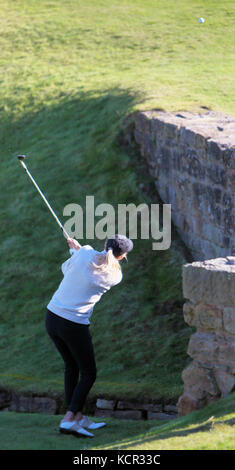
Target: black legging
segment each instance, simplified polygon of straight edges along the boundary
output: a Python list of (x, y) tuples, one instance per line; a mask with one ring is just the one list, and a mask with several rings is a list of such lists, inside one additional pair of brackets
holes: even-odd
[(76, 413), (82, 411), (87, 396), (96, 378), (96, 366), (91, 335), (89, 329), (89, 325), (80, 324), (63, 318), (53, 313), (47, 309), (46, 318), (46, 328), (49, 335), (64, 360), (65, 366), (64, 380), (65, 392), (65, 399), (68, 406), (68, 410)]

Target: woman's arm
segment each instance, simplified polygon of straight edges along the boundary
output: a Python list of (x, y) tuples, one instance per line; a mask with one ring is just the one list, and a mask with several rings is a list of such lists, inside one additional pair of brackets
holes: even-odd
[(74, 250), (78, 250), (82, 247), (75, 239), (69, 238), (67, 239), (70, 249), (70, 253), (72, 256), (63, 263), (61, 267), (64, 276), (67, 270), (71, 265), (74, 253), (73, 249)]

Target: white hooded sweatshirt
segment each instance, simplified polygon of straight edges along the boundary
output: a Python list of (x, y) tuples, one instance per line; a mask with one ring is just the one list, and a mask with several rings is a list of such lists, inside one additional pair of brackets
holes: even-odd
[(113, 286), (122, 281), (122, 273), (121, 269), (111, 273), (100, 273), (97, 269), (94, 271), (90, 263), (97, 254), (106, 253), (106, 251), (100, 252), (96, 251), (90, 245), (85, 245), (78, 250), (70, 249), (71, 257), (62, 264), (61, 268), (64, 276), (58, 288), (51, 299), (47, 307), (52, 312), (64, 318), (77, 323), (88, 325), (90, 324), (90, 318), (96, 303), (100, 300), (101, 296)]

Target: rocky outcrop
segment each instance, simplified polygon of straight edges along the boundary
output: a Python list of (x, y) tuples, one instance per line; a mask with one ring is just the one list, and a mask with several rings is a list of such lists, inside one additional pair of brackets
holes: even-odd
[(196, 328), (196, 332), (191, 336), (188, 347), (188, 354), (193, 360), (183, 372), (182, 377), (184, 384), (184, 392), (177, 403), (179, 415), (184, 415), (202, 407), (219, 398), (227, 395), (235, 390), (235, 257), (219, 258), (183, 265), (183, 296), (188, 299), (183, 308), (185, 321)]

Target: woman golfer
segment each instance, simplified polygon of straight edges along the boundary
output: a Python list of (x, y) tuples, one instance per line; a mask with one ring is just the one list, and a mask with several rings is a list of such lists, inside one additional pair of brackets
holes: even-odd
[(82, 412), (88, 393), (96, 378), (96, 366), (91, 335), (89, 329), (91, 315), (95, 305), (104, 293), (122, 280), (122, 274), (120, 262), (133, 247), (132, 241), (123, 235), (116, 235), (106, 240), (104, 250), (100, 252), (95, 250), (89, 245), (81, 246), (76, 240), (71, 238), (67, 239), (70, 249), (71, 257), (62, 264), (62, 270), (64, 277), (55, 293), (47, 306), (46, 321), (46, 328), (49, 335), (64, 360), (65, 366), (64, 380), (65, 398), (68, 407), (66, 413), (60, 424), (60, 432), (90, 437), (95, 436), (88, 430), (94, 430), (103, 427), (107, 423), (94, 423), (87, 416), (83, 416)]

